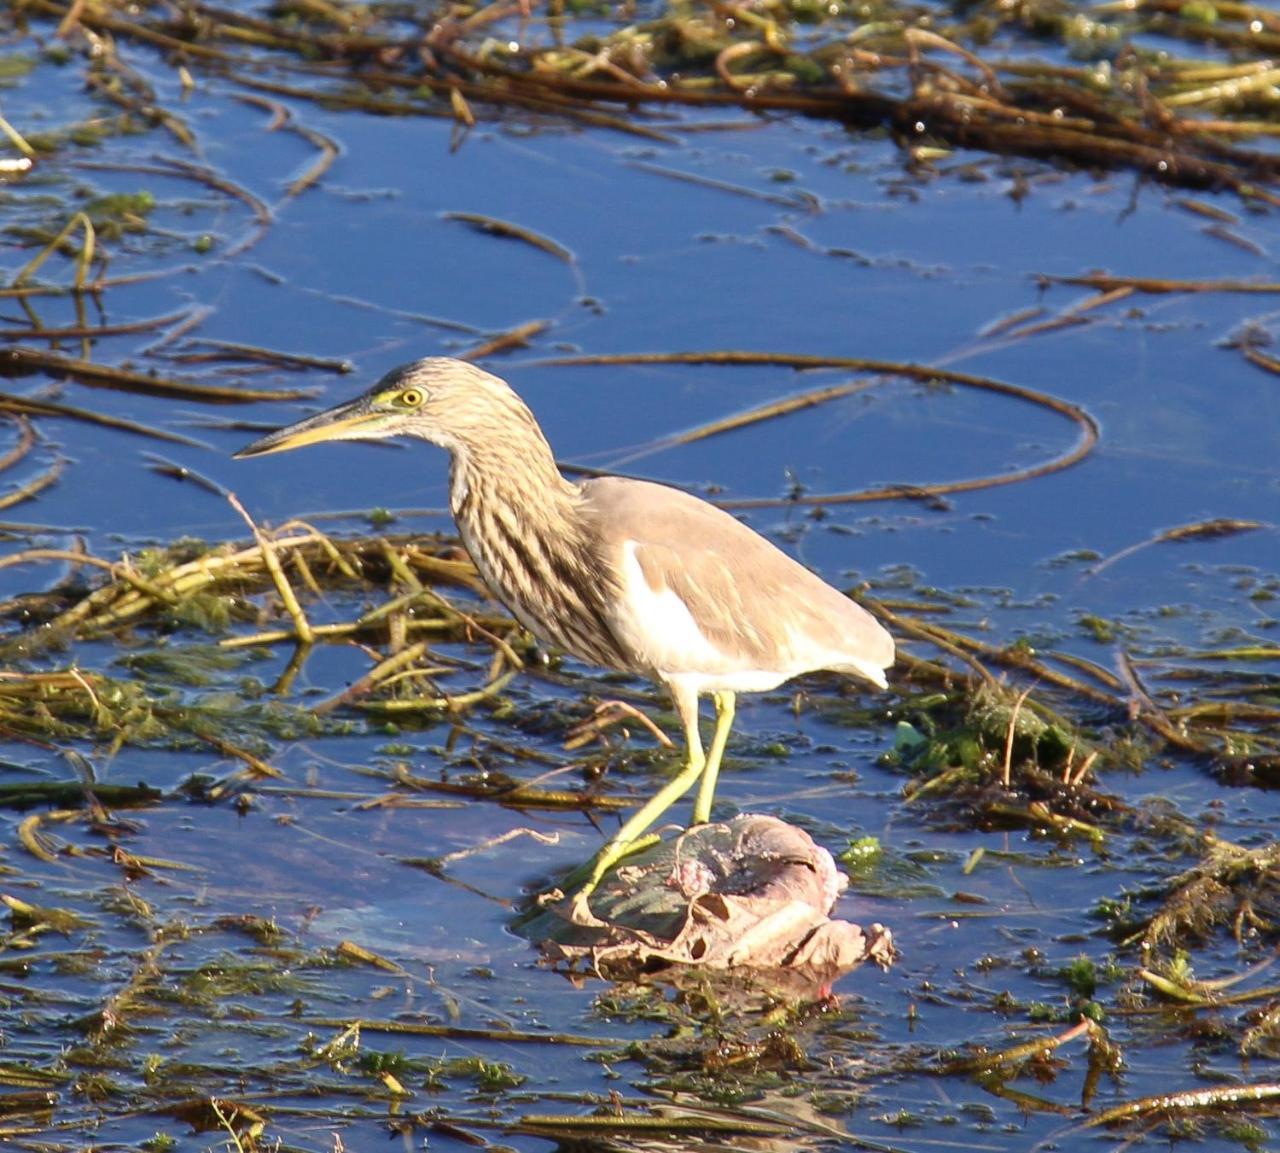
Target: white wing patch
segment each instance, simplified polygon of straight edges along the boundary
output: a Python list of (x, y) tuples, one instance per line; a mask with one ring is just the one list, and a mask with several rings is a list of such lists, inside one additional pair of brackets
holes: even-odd
[(648, 582), (637, 557), (637, 542), (629, 540), (623, 543), (621, 571), (624, 594), (616, 606), (612, 624), (620, 640), (665, 680), (681, 680), (700, 693), (719, 689), (745, 692), (764, 691), (777, 686), (790, 675), (789, 670), (736, 668), (732, 654), (722, 652), (703, 632), (683, 599), (668, 586), (655, 590)]
[(685, 603), (671, 588), (652, 589), (637, 558), (637, 542), (628, 540), (623, 544), (623, 598), (617, 609), (619, 631), (624, 632), (630, 645), (657, 670), (705, 669), (723, 664), (723, 656), (702, 632)]

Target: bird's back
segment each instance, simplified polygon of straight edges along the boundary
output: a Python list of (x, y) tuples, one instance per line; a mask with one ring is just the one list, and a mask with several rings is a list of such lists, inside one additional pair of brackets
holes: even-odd
[(884, 687), (884, 670), (894, 662), (893, 639), (869, 613), (727, 513), (691, 495), (660, 484), (620, 478), (602, 478), (583, 483), (584, 513), (594, 525), (603, 563), (616, 573), (624, 595), (615, 599), (610, 627), (636, 667), (648, 669), (665, 678), (694, 678), (702, 689), (765, 690), (807, 670), (832, 669), (852, 673)]

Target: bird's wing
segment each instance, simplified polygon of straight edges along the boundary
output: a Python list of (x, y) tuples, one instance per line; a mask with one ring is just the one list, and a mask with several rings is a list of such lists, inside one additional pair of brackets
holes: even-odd
[(811, 669), (834, 668), (857, 673), (882, 685), (882, 670), (893, 663), (893, 643), (887, 632), (862, 608), (727, 513), (691, 495), (663, 485), (618, 478), (600, 478), (582, 486), (608, 564), (618, 572), (624, 589), (614, 626), (650, 667), (667, 672), (771, 671), (788, 676)]

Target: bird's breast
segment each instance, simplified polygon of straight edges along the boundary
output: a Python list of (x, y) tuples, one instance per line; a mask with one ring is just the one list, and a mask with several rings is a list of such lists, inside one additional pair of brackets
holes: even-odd
[(641, 671), (625, 648), (620, 646), (608, 622), (606, 607), (611, 595), (611, 581), (593, 561), (591, 552), (574, 538), (572, 526), (565, 524), (557, 534), (523, 521), (513, 509), (487, 509), (467, 516), (469, 502), (464, 501), (457, 520), (462, 541), (488, 588), (526, 629), (542, 640), (578, 658), (604, 667)]

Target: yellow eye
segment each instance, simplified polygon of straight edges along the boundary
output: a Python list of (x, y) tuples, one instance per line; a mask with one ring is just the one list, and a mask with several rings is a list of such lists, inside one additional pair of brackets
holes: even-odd
[(423, 403), (425, 398), (423, 392), (417, 389), (405, 389), (400, 395), (399, 401), (403, 406), (411, 408), (419, 408)]

